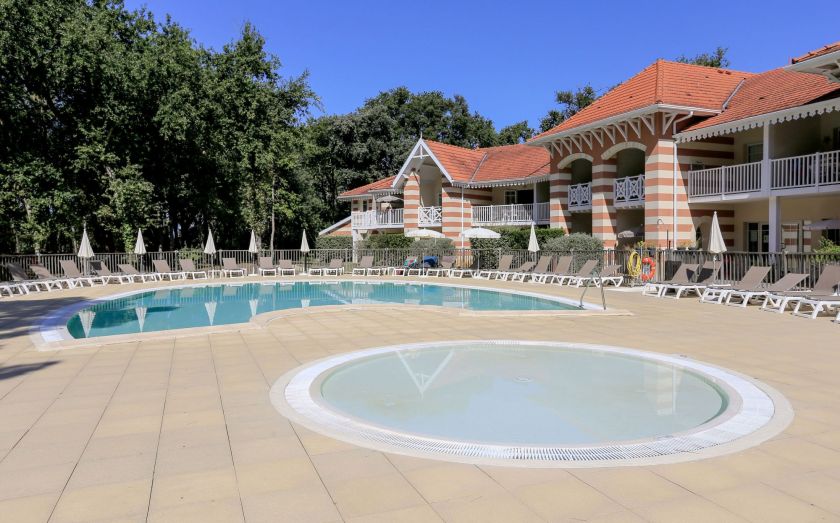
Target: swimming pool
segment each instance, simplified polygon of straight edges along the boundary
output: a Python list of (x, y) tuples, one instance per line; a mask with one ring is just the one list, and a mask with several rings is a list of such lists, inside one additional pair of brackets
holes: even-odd
[(549, 311), (580, 310), (577, 305), (563, 299), (532, 293), (511, 292), (475, 287), (413, 282), (301, 281), (295, 282), (270, 282), (172, 287), (101, 300), (75, 313), (66, 323), (66, 328), (72, 338), (87, 338), (229, 324), (245, 323), (258, 314), (279, 310), (336, 305), (389, 304), (427, 305), (479, 311)]
[(770, 395), (749, 380), (725, 370), (683, 358), (614, 347), (548, 342), (502, 341), (459, 341), (378, 348), (332, 357), (291, 372), (279, 380), (272, 390), (272, 401), (284, 415), (312, 429), (355, 444), (422, 457), (507, 464), (627, 463), (640, 460), (675, 459), (698, 456), (704, 449), (727, 445), (764, 430), (778, 409)]

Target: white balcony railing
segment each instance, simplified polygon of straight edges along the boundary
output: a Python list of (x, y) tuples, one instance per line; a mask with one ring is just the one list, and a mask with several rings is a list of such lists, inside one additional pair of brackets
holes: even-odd
[(771, 160), (771, 189), (788, 189), (840, 184), (840, 151), (831, 151), (824, 153), (819, 153)]
[(355, 212), (351, 213), (351, 225), (353, 229), (401, 228), (403, 225), (403, 209), (390, 209), (383, 211), (372, 211)]
[(568, 207), (570, 211), (582, 211), (591, 210), (592, 204), (592, 199), (591, 182), (576, 184), (569, 186), (568, 201)]
[(548, 202), (543, 202), (534, 204), (522, 204), (500, 205), (478, 206), (472, 208), (472, 221), (473, 225), (519, 225), (535, 223), (540, 224), (550, 223), (550, 207)]
[(645, 198), (645, 174), (620, 178), (614, 181), (614, 203), (615, 207), (630, 207), (644, 204)]
[(431, 207), (418, 207), (418, 226), (439, 226), (442, 222), (442, 207), (436, 206)]
[(750, 163), (690, 171), (688, 178), (688, 197), (717, 196), (729, 194), (753, 192), (761, 190), (761, 162), (754, 162)]

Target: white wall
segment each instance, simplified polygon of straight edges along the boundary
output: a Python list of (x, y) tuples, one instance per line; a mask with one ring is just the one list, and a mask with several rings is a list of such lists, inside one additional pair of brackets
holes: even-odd
[(425, 207), (438, 206), (442, 188), (442, 181), (443, 173), (435, 166), (423, 165), (420, 175), (420, 205)]

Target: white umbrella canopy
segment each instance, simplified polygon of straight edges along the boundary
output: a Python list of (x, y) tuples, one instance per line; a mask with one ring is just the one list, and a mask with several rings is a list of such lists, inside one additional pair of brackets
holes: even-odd
[(208, 235), (205, 246), (203, 253), (210, 255), (213, 255), (217, 253), (217, 251), (212, 233), (212, 230), (208, 229)]
[(714, 254), (718, 254), (728, 251), (722, 235), (716, 210), (713, 215), (710, 231), (710, 239), (708, 247), (708, 251)]
[(466, 238), (475, 238), (494, 239), (498, 239), (501, 235), (497, 232), (493, 231), (489, 229), (478, 227), (466, 229), (460, 234), (461, 237)]
[(630, 238), (643, 237), (644, 233), (642, 228), (633, 228), (635, 229), (630, 229), (622, 231), (617, 234), (617, 238), (625, 239)]
[(147, 252), (142, 234), (142, 232), (139, 228), (137, 238), (134, 249), (134, 253), (138, 255), (145, 255)]
[(248, 250), (250, 253), (257, 254), (259, 251), (258, 243), (255, 234), (254, 230), (252, 228), (251, 232), (250, 241), (249, 245)]
[(405, 233), (405, 237), (418, 238), (444, 238), (445, 236), (443, 233), (436, 231), (428, 229), (415, 229)]
[(393, 195), (386, 195), (379, 198), (376, 198), (375, 202), (390, 202), (403, 201), (401, 200), (403, 199)]
[(78, 252), (78, 258), (93, 258), (94, 254), (85, 226), (82, 238), (80, 244), (80, 248)]
[(807, 224), (802, 227), (805, 230), (819, 230), (840, 229), (840, 219), (832, 219), (828, 220), (824, 220)]
[(307, 239), (306, 235), (305, 230), (303, 232), (301, 245), (300, 250), (300, 252), (305, 253), (306, 253), (310, 252), (310, 248)]
[(529, 252), (535, 253), (539, 251), (540, 249), (537, 239), (535, 231), (535, 227), (532, 222), (531, 227), (528, 248)]

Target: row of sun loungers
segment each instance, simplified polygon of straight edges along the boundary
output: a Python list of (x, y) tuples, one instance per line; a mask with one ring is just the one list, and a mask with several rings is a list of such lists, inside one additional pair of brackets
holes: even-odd
[(794, 315), (815, 319), (820, 313), (837, 311), (836, 322), (840, 322), (840, 265), (828, 265), (823, 269), (812, 290), (796, 290), (809, 275), (800, 273), (788, 273), (774, 283), (764, 283), (771, 271), (771, 267), (757, 266), (751, 267), (738, 282), (731, 284), (715, 284), (719, 272), (712, 262), (707, 262), (698, 271), (698, 265), (690, 264), (680, 264), (671, 280), (647, 284), (643, 291), (645, 295), (663, 298), (667, 297), (676, 299), (691, 294), (697, 295), (701, 303), (724, 304), (731, 306), (746, 307), (751, 304), (759, 304), (762, 311), (785, 313), (790, 306)]

